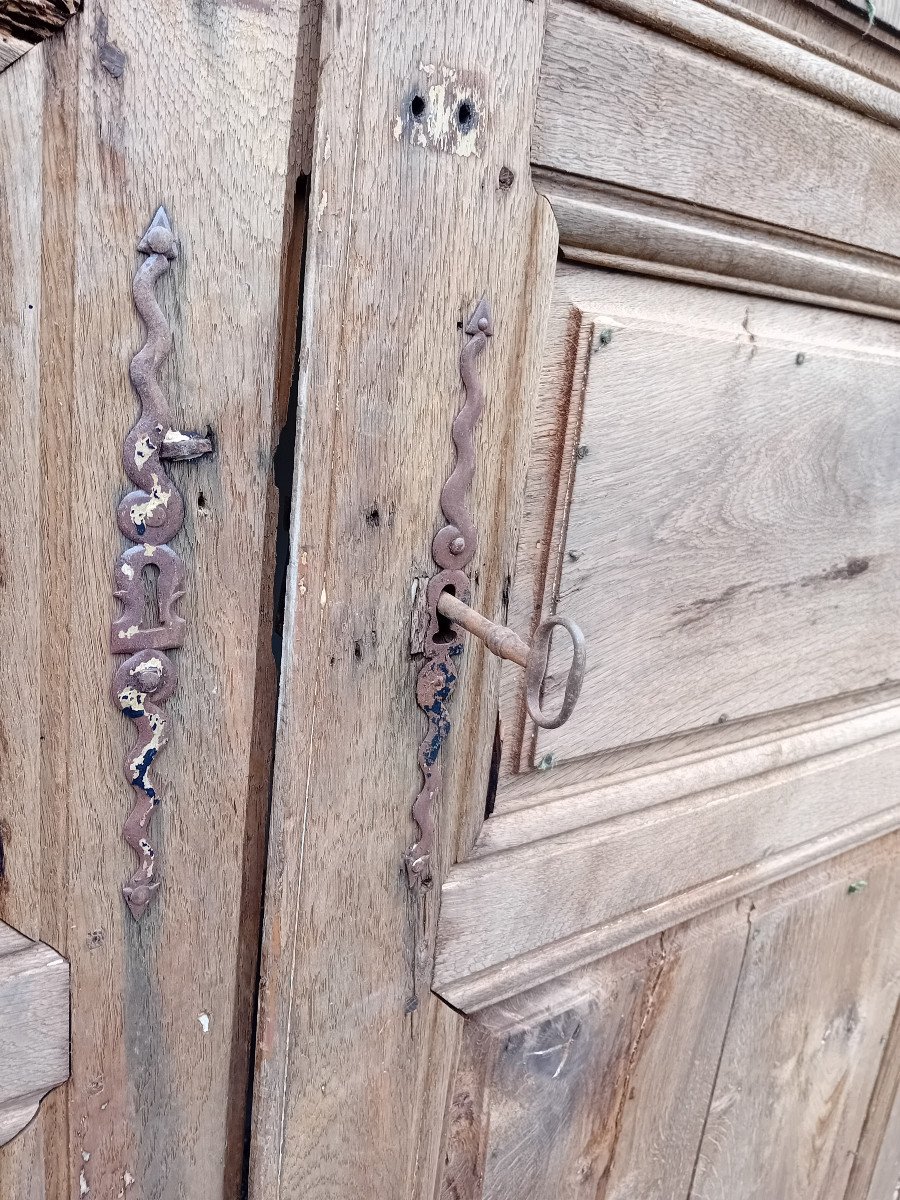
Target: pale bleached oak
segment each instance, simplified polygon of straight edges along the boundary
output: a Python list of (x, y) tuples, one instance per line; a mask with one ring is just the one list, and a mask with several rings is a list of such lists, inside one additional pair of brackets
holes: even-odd
[(47, 945), (31, 941), (10, 926), (0, 921), (0, 1147), (16, 1136), (32, 1120), (45, 1093), (65, 1080), (69, 1073), (69, 967), (65, 960)]
[[(10, 583), (15, 598), (5, 645), (22, 688), (3, 695), (23, 766), (3, 795), (0, 817), (10, 825), (1, 913), (66, 953), (73, 967), (72, 1081), (48, 1100), (37, 1122), (0, 1158), (0, 1197), (115, 1197), (127, 1189), (129, 1200), (233, 1196), (241, 1177), (263, 863), (264, 822), (273, 721), (272, 578), (263, 553), (275, 534), (270, 472), (275, 433), (283, 418), (276, 395), (285, 247), (310, 110), (309, 46), (316, 6), (286, 0), (256, 8), (231, 3), (199, 10), (163, 0), (146, 4), (88, 4), (60, 41), (27, 55), (0, 79), (10, 103), (0, 139), (16, 142), (0, 167), (9, 173), (0, 255), (14, 273), (3, 335), (15, 351), (5, 401), (13, 413), (6, 509), (22, 514)], [(109, 703), (111, 571), (120, 543), (113, 512), (126, 485), (121, 466), (121, 442), (135, 415), (127, 364), (144, 337), (131, 299), (137, 240), (160, 202), (166, 204), (180, 242), (180, 257), (159, 295), (175, 338), (163, 379), (176, 422), (189, 429), (213, 428), (217, 450), (211, 461), (173, 469), (188, 509), (177, 547), (187, 563), (188, 587), (181, 607), (192, 633), (176, 656), (180, 688), (170, 707), (173, 740), (157, 764), (164, 800), (153, 829), (164, 883), (158, 906), (138, 927), (122, 906), (120, 888), (132, 865), (120, 831), (131, 800), (120, 766), (133, 732)]]
[(755, 898), (750, 917), (750, 938), (720, 1063), (690, 1195), (693, 1200), (756, 1200), (758, 1196), (801, 1197), (842, 1200), (900, 992), (900, 939), (896, 917), (900, 900), (900, 870), (896, 835), (866, 852), (829, 864), (823, 882), (796, 880), (786, 887), (793, 901), (785, 906), (779, 888)]
[[(892, 463), (900, 425), (895, 398), (900, 342), (897, 324), (701, 288), (565, 267), (557, 286), (609, 339), (590, 354), (577, 462), (565, 540), (553, 548), (561, 567), (558, 608), (581, 625), (592, 651), (582, 701), (575, 715), (561, 730), (541, 732), (535, 750), (559, 762), (600, 750), (890, 684), (900, 676), (896, 599), (900, 586), (900, 493)], [(565, 659), (560, 657), (550, 697), (559, 694)]]
[[(425, 727), (414, 697), (417, 666), (408, 653), (411, 583), (431, 571), (430, 542), (441, 521), (438, 494), (455, 460), (449, 430), (462, 398), (458, 368), (462, 323), (483, 294), (491, 304), (496, 333), (478, 363), (487, 394), (471, 505), (481, 534), (475, 562), (475, 604), (492, 617), (499, 611), (504, 580), (511, 568), (545, 297), (556, 234), (529, 181), (528, 141), (544, 14), (542, 3), (431, 7), (427, 20), (414, 20), (402, 2), (369, 4), (325, 4), (301, 353), (301, 404), (285, 652), (273, 798), (250, 1189), (255, 1200), (313, 1194), (320, 1200), (345, 1200), (350, 1194), (432, 1197), (439, 1159), (442, 1119), (460, 1019), (428, 991), (437, 891), (418, 902), (408, 891), (401, 857), (415, 834), (409, 808), (421, 783), (415, 755)], [(471, 646), (454, 702), (454, 733), (445, 756), (445, 792), (438, 810), (437, 877), (469, 845), (483, 810), (496, 708), (497, 667)], [(465, 100), (475, 115), (474, 131), (460, 133), (457, 109)], [(420, 124), (410, 114), (415, 94), (427, 104)]]
[[(680, 925), (490, 1008), (468, 1021), (451, 1097), (441, 1200), (626, 1200), (666, 1197), (718, 1200), (727, 1196), (843, 1200), (865, 1109), (884, 1102), (872, 1085), (875, 1072), (892, 1079), (897, 1075), (885, 1037), (900, 986), (897, 963), (900, 946), (891, 914), (899, 882), (896, 834)], [(846, 1193), (854, 1199), (890, 1200), (895, 1183), (879, 1190)]]

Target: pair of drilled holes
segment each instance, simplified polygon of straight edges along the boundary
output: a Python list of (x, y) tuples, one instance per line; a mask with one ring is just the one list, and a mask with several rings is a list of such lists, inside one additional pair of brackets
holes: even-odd
[[(465, 133), (471, 129), (475, 118), (475, 112), (472, 103), (467, 100), (461, 100), (456, 109), (456, 120), (460, 130)], [(410, 102), (410, 112), (414, 119), (421, 120), (427, 107), (427, 102), (423, 96), (416, 94)]]

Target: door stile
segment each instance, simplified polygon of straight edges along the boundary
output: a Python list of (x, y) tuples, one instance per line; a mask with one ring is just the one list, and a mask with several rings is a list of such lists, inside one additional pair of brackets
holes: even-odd
[[(413, 583), (432, 572), (430, 541), (442, 521), (437, 498), (454, 462), (450, 428), (462, 398), (458, 364), (463, 322), (483, 294), (491, 305), (496, 333), (478, 364), (488, 400), (477, 440), (478, 472), (471, 503), (481, 539), (473, 566), (474, 603), (489, 616), (501, 616), (504, 585), (511, 570), (530, 412), (556, 245), (555, 224), (529, 180), (529, 131), (543, 34), (544, 4), (466, 3), (417, 17), (398, 4), (324, 6), (300, 368), (298, 445), (266, 896), (249, 1195), (268, 1200), (314, 1189), (317, 1197), (432, 1195), (460, 1018), (429, 991), (439, 880), (470, 843), (483, 815), (498, 683), (498, 668), (472, 645), (454, 698), (453, 733), (446, 752), (433, 891), (410, 893), (402, 858), (415, 833), (409, 809), (421, 785), (416, 756), (425, 723), (415, 701), (416, 663), (408, 647)], [(460, 104), (468, 104), (475, 124), (459, 127)]]

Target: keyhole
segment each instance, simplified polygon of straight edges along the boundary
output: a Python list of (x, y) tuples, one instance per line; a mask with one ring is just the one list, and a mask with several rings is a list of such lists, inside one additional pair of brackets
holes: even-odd
[[(436, 644), (449, 644), (458, 639), (452, 622), (438, 610), (436, 614), (438, 627), (438, 632), (434, 635), (433, 642)], [(456, 589), (451, 585), (442, 590), (450, 595), (456, 596)]]
[(142, 575), (144, 587), (144, 610), (143, 629), (157, 629), (160, 624), (160, 617), (158, 591), (159, 568), (154, 564), (147, 564), (142, 571)]

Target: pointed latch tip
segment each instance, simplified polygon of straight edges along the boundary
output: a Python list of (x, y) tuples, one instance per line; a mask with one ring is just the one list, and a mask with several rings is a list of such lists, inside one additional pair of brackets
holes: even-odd
[(177, 245), (169, 218), (164, 206), (160, 205), (156, 211), (150, 224), (138, 244), (138, 252), (145, 254), (161, 254), (170, 259), (174, 259), (177, 254)]
[(488, 337), (493, 336), (493, 326), (490, 306), (486, 297), (482, 296), (466, 322), (465, 331), (468, 335), (473, 336), (481, 331)]

